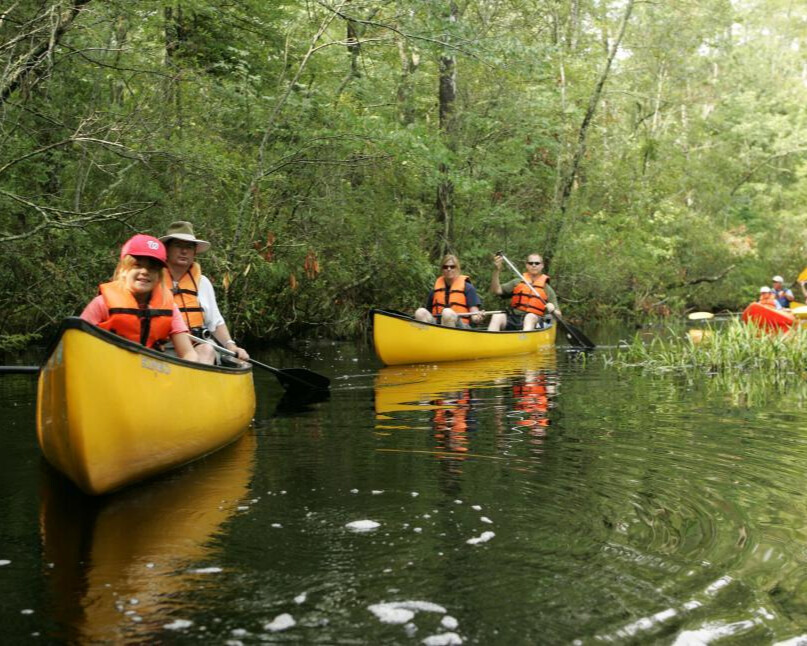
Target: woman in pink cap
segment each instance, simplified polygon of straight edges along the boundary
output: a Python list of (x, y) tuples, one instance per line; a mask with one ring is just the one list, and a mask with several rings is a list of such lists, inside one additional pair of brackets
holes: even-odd
[(157, 238), (143, 234), (138, 234), (129, 239), (122, 247), (119, 261), (112, 281), (99, 285), (100, 293), (84, 309), (80, 317), (92, 324), (150, 348), (161, 349), (162, 345), (170, 340), (180, 358), (195, 361), (199, 360), (191, 341), (188, 329), (174, 301), (173, 296), (163, 285), (163, 273), (166, 266), (166, 247)]

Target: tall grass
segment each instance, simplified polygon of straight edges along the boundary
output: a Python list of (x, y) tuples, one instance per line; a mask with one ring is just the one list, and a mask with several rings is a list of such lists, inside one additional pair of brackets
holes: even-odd
[(758, 372), (781, 375), (786, 374), (802, 375), (807, 364), (807, 330), (795, 329), (786, 334), (771, 334), (761, 331), (754, 326), (734, 320), (714, 328), (706, 327), (701, 341), (696, 343), (688, 335), (665, 339), (657, 338), (648, 343), (637, 336), (632, 343), (623, 345), (618, 352), (606, 358), (605, 362), (618, 368), (638, 367), (657, 372), (698, 370), (708, 374)]
[(737, 406), (756, 406), (770, 403), (772, 399), (784, 394), (796, 402), (807, 403), (807, 330), (795, 329), (786, 334), (771, 334), (761, 331), (756, 327), (733, 320), (724, 324), (703, 328), (704, 333), (700, 342), (694, 342), (691, 336), (680, 335), (665, 339), (656, 338), (648, 343), (637, 335), (631, 344), (623, 344), (618, 351), (604, 358), (605, 364), (620, 369), (637, 369), (657, 375), (668, 373), (680, 375), (691, 381), (699, 376), (708, 376), (708, 389)]

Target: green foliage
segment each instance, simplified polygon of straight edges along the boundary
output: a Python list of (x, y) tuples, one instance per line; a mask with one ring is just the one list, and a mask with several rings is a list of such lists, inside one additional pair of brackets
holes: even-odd
[[(340, 337), (360, 333), (371, 306), (411, 310), (422, 302), (436, 272), (433, 253), (442, 244), (455, 251), (480, 291), (489, 283), (492, 252), (503, 248), (515, 260), (537, 250), (551, 258), (549, 269), (567, 316), (659, 316), (689, 307), (738, 308), (777, 272), (794, 279), (805, 263), (807, 164), (803, 143), (807, 120), (802, 53), (791, 44), (806, 35), (801, 8), (773, 2), (638, 3), (594, 114), (569, 202), (561, 208), (560, 186), (579, 143), (580, 128), (621, 16), (621, 6), (598, 3), (464, 3), (453, 21), (449, 4), (399, 0), (372, 5), (344, 3), (338, 16), (327, 4), (248, 0), (224, 5), (208, 0), (129, 3), (88, 3), (56, 42), (51, 39), (52, 10), (65, 3), (15, 3), (0, 27), (0, 84), (12, 83), (16, 65), (37, 42), (53, 48), (0, 104), (0, 335), (43, 333), (65, 315), (78, 313), (113, 268), (120, 242), (137, 230), (160, 234), (172, 219), (189, 219), (214, 246), (201, 260), (217, 287), (225, 314), (240, 335), (281, 338), (306, 333)], [(453, 57), (457, 89), (450, 128), (441, 127), (438, 94), (442, 57)], [(451, 187), (451, 222), (441, 221), (435, 198), (440, 185)], [(554, 248), (545, 248), (555, 229), (562, 232)]]

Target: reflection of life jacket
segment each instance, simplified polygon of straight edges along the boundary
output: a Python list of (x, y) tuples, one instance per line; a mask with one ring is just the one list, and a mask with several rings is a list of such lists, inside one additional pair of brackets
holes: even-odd
[(109, 318), (97, 326), (113, 332), (120, 336), (151, 348), (169, 339), (171, 329), (174, 303), (171, 293), (159, 286), (152, 290), (150, 301), (147, 307), (141, 308), (132, 293), (118, 282), (114, 281), (100, 285), (100, 291), (109, 310)]
[(535, 296), (530, 288), (523, 282), (519, 282), (513, 290), (511, 302), (511, 307), (518, 310), (542, 316), (545, 310), (545, 303), (548, 299), (544, 286), (549, 282), (549, 276), (545, 274), (536, 277), (534, 281), (529, 273), (524, 273), (523, 278), (532, 285), (535, 290), (541, 297), (543, 301)]
[(456, 452), (468, 452), (469, 414), (471, 410), (471, 393), (466, 388), (456, 400), (435, 400), (431, 403), (442, 407), (434, 411), (433, 423), (435, 438), (444, 450)]
[(179, 281), (173, 281), (169, 270), (165, 270), (165, 287), (174, 294), (174, 301), (190, 329), (204, 327), (204, 314), (198, 298), (198, 286), (201, 276), (201, 269), (199, 264), (194, 262), (189, 270), (183, 275)]
[(513, 386), (513, 394), (516, 399), (515, 408), (526, 412), (530, 414), (528, 419), (522, 420), (517, 424), (520, 426), (549, 426), (549, 420), (547, 416), (549, 405), (549, 400), (545, 375), (540, 375), (533, 381), (519, 385)]
[(771, 292), (760, 294), (759, 303), (776, 309), (778, 304), (777, 303), (776, 296)]
[(468, 276), (462, 275), (455, 278), (450, 287), (446, 285), (443, 276), (439, 276), (435, 282), (432, 300), (432, 314), (435, 316), (440, 316), (443, 309), (449, 306), (455, 313), (465, 313), (470, 311), (467, 302), (465, 294), (465, 287)]

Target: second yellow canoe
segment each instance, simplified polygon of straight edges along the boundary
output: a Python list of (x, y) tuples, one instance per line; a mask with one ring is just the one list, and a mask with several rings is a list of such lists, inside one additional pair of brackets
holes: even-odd
[(376, 354), (385, 365), (393, 365), (443, 362), (533, 353), (542, 348), (552, 347), (555, 342), (557, 328), (553, 321), (549, 320), (546, 327), (528, 332), (517, 331), (489, 332), (485, 330), (453, 328), (420, 322), (400, 313), (382, 310), (373, 310), (373, 335)]

